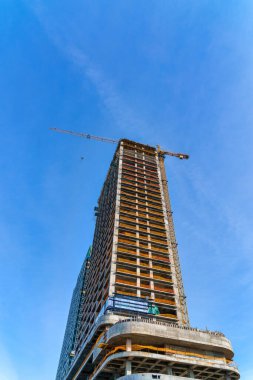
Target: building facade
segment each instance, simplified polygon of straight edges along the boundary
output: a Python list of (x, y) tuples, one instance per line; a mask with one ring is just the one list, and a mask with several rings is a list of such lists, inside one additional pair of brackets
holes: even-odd
[(79, 274), (76, 285), (73, 292), (67, 323), (61, 353), (57, 372), (56, 379), (60, 380), (65, 378), (71, 366), (72, 361), (75, 355), (77, 343), (78, 343), (77, 334), (81, 326), (81, 315), (83, 308), (84, 298), (85, 278), (90, 262), (92, 247), (90, 247), (87, 253)]
[[(222, 333), (198, 330), (190, 327), (178, 255), (164, 164), (164, 158), (159, 149), (124, 139), (119, 142), (107, 175), (95, 212), (97, 217), (91, 256), (85, 270), (81, 287), (76, 288), (77, 294), (73, 297), (56, 380), (100, 380), (104, 379), (135, 380), (144, 379), (178, 380), (190, 378), (214, 380), (224, 379), (231, 380), (239, 379), (239, 373), (233, 361), (233, 351), (230, 343)], [(72, 314), (79, 318), (71, 318)], [(78, 313), (75, 310), (78, 303)]]

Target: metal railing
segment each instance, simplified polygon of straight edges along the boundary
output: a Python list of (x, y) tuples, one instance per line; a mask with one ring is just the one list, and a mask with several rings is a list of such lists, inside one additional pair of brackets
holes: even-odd
[(134, 316), (129, 318), (118, 321), (116, 324), (120, 323), (133, 322), (141, 322), (165, 326), (183, 330), (187, 330), (191, 331), (204, 333), (215, 336), (224, 337), (226, 336), (222, 333), (218, 331), (203, 330), (201, 329), (190, 327), (173, 323), (162, 321), (157, 321), (155, 317), (149, 318), (144, 318), (140, 316)]

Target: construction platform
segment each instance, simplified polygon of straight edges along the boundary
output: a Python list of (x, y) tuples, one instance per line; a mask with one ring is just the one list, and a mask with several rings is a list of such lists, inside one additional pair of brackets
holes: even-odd
[(81, 351), (84, 355), (77, 357), (66, 380), (96, 380), (133, 380), (146, 379), (177, 380), (190, 378), (214, 380), (239, 380), (239, 372), (233, 360), (233, 351), (230, 341), (221, 333), (196, 329), (162, 321), (157, 318), (145, 318), (141, 317), (127, 318), (118, 314), (110, 313), (100, 317), (87, 339)]

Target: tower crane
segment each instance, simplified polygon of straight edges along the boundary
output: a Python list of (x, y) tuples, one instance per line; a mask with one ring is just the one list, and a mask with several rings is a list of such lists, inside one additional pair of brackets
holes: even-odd
[[(56, 128), (48, 128), (51, 130), (60, 133), (68, 134), (76, 136), (83, 138), (90, 139), (98, 141), (116, 144), (120, 141), (118, 140), (92, 135), (84, 133), (67, 130)], [(159, 145), (157, 145), (157, 151), (159, 156), (163, 156), (167, 155), (179, 158), (180, 159), (189, 159), (189, 155), (181, 153), (176, 153), (164, 150), (163, 151)]]
[[(171, 244), (172, 253), (177, 281), (179, 297), (180, 307), (182, 313), (183, 319), (183, 323), (189, 327), (189, 321), (186, 303), (186, 299), (183, 285), (181, 272), (176, 240), (170, 200), (168, 189), (166, 174), (164, 164), (165, 155), (176, 157), (180, 159), (188, 159), (189, 155), (181, 153), (176, 153), (164, 150), (157, 144), (156, 149), (158, 155), (159, 165), (160, 169), (162, 186), (164, 195), (165, 205), (169, 228), (169, 237)], [(116, 144), (120, 141), (116, 140), (92, 135), (73, 131), (56, 128), (50, 128), (50, 130), (61, 133), (68, 134), (84, 138)]]

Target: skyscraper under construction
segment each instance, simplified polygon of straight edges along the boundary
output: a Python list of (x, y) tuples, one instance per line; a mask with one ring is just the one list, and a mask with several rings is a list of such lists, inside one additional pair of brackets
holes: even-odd
[(104, 183), (95, 212), (97, 219), (92, 247), (88, 252), (81, 270), (73, 295), (56, 380), (149, 380), (153, 379), (168, 380), (181, 380), (191, 378), (210, 380), (235, 380), (240, 378), (237, 367), (233, 361), (233, 352), (230, 341), (221, 333), (198, 329), (190, 327), (178, 255), (164, 164), (164, 155), (159, 149), (124, 139), (119, 142)]

